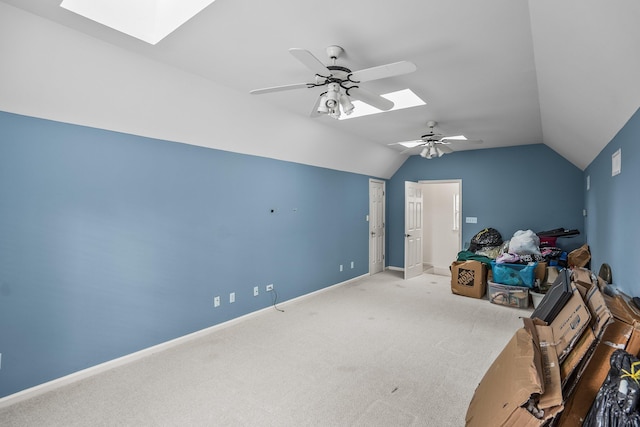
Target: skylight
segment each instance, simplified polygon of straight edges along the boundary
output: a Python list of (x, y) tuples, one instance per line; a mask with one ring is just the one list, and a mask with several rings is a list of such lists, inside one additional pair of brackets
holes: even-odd
[[(404, 109), (422, 105), (426, 105), (426, 103), (413, 92), (409, 89), (402, 90), (381, 95), (382, 97), (394, 102), (394, 107), (390, 111)], [(341, 115), (340, 120), (352, 119), (358, 117), (382, 113), (386, 112), (377, 108), (358, 100), (353, 100), (354, 110), (350, 115)]]
[(215, 0), (80, 0), (63, 0), (60, 6), (70, 11), (129, 35), (154, 45), (212, 3)]

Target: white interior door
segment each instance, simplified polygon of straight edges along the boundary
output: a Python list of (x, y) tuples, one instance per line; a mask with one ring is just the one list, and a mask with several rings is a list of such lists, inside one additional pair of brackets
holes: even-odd
[(423, 206), (422, 185), (418, 183), (406, 181), (405, 184), (405, 251), (404, 278), (407, 279), (420, 275), (423, 271), (423, 245), (422, 238), (423, 216)]
[(370, 199), (369, 222), (369, 268), (370, 274), (375, 274), (384, 271), (385, 253), (385, 182), (376, 180), (370, 179), (369, 184)]

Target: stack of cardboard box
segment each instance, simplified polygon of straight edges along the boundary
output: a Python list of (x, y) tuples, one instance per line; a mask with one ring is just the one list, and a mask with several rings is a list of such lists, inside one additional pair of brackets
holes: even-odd
[[(451, 275), (451, 290), (454, 294), (476, 298), (484, 298), (489, 288), (490, 293), (489, 301), (493, 303), (508, 306), (522, 308), (526, 308), (530, 306), (529, 287), (525, 286), (510, 286), (493, 282), (493, 275), (491, 266), (476, 260), (467, 260), (465, 261), (455, 261), (450, 265)], [(538, 262), (534, 271), (534, 279), (541, 283), (547, 281), (547, 262)], [(493, 294), (498, 293), (507, 297), (505, 298), (498, 298)]]
[(466, 419), (467, 426), (525, 426), (581, 426), (601, 385), (605, 379), (609, 369), (609, 358), (616, 349), (622, 348), (635, 355), (640, 351), (640, 312), (622, 296), (613, 298), (603, 294), (600, 288), (606, 284), (585, 268), (571, 269), (570, 282), (571, 295), (549, 324), (535, 317), (523, 319), (524, 323), (493, 363), (478, 386), (468, 408)]

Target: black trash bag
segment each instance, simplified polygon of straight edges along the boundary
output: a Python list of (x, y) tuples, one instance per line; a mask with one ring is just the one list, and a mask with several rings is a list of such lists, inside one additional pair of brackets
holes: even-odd
[(593, 403), (583, 425), (587, 427), (640, 427), (640, 413), (638, 409), (638, 401), (640, 397), (640, 359), (620, 349), (614, 352), (610, 359), (610, 370)]
[(474, 252), (486, 247), (493, 247), (502, 245), (503, 241), (501, 234), (497, 230), (493, 228), (485, 228), (474, 236), (471, 240), (470, 244), (469, 251)]

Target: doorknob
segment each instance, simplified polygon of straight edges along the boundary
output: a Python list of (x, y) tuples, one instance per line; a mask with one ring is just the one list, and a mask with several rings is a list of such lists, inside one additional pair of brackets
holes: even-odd
[(376, 233), (373, 231), (371, 231), (371, 235), (374, 236)]
[(405, 234), (405, 237), (411, 237), (411, 235), (409, 234)]

